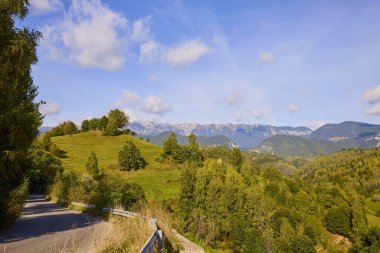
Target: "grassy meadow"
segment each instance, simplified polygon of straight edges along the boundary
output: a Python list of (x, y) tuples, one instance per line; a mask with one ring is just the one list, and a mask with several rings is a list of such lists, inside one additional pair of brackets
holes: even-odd
[[(67, 135), (63, 136), (53, 137), (52, 141), (65, 153), (62, 159), (64, 167), (75, 171), (80, 174), (85, 173), (85, 165), (89, 156), (91, 151), (95, 152), (98, 159), (99, 167), (104, 170), (116, 180), (127, 180), (138, 184), (142, 186), (148, 199), (157, 198), (162, 199), (177, 198), (179, 191), (179, 184), (178, 180), (180, 171), (176, 166), (155, 161), (156, 157), (162, 152), (162, 148), (158, 146), (139, 139), (129, 135), (111, 136), (102, 136), (100, 131), (90, 131), (90, 132), (75, 134), (71, 136)], [(120, 171), (117, 166), (118, 162), (118, 154), (124, 143), (129, 140), (133, 141), (140, 151), (143, 157), (148, 163), (145, 169), (141, 169), (136, 171)]]

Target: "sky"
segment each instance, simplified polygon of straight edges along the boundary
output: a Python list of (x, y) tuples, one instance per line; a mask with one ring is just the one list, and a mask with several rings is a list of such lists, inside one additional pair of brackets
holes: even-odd
[(30, 0), (30, 13), (21, 25), (41, 31), (43, 35), (38, 50), (39, 61), (32, 69), (35, 84), (39, 87), (38, 100), (46, 101), (39, 111), (45, 116), (43, 126), (54, 126), (65, 120), (71, 120), (78, 124), (83, 120), (104, 115), (111, 109), (119, 108), (129, 116), (130, 121), (176, 123), (232, 123), (265, 124), (280, 126), (307, 126), (314, 129), (326, 123), (337, 123), (348, 120), (380, 124), (380, 0), (337, 1), (331, 0), (247, 1), (167, 0), (112, 1), (100, 0)]

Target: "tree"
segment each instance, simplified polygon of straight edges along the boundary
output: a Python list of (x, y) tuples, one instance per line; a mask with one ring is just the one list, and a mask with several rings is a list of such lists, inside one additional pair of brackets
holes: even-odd
[(93, 176), (97, 176), (99, 174), (98, 161), (96, 155), (94, 151), (93, 150), (90, 154), (90, 155), (86, 164), (86, 168), (87, 172)]
[(239, 171), (240, 171), (243, 161), (243, 156), (239, 148), (234, 148), (232, 153), (231, 162), (234, 167)]
[(23, 167), (21, 163), (25, 158), (29, 147), (37, 135), (39, 126), (41, 125), (42, 119), (38, 109), (39, 103), (33, 102), (37, 95), (37, 88), (34, 84), (31, 74), (31, 66), (37, 62), (36, 48), (41, 35), (38, 31), (31, 30), (25, 27), (20, 27), (20, 22), (25, 18), (28, 13), (28, 1), (22, 0), (1, 0), (0, 5), (0, 99), (0, 229), (6, 226), (16, 218), (20, 210), (14, 211), (16, 206), (20, 206), (21, 210), (24, 202), (23, 195), (16, 195), (12, 198), (13, 193), (18, 189), (25, 189), (23, 182)]
[(174, 132), (171, 132), (168, 137), (166, 141), (163, 144), (163, 155), (166, 157), (170, 157), (178, 150), (179, 146), (178, 142), (177, 141), (176, 136)]
[(189, 142), (189, 144), (187, 148), (187, 153), (188, 155), (189, 156), (184, 158), (189, 161), (191, 163), (198, 166), (202, 166), (203, 165), (204, 157), (201, 150), (199, 148), (196, 137), (194, 134), (190, 134), (188, 138)]
[(82, 132), (86, 132), (89, 131), (89, 120), (83, 120), (81, 126), (81, 130)]
[(179, 201), (181, 209), (183, 213), (183, 216), (184, 220), (190, 219), (191, 215), (191, 212), (194, 208), (195, 202), (195, 198), (196, 196), (194, 195), (196, 179), (196, 172), (194, 168), (189, 166), (185, 166), (182, 171), (180, 179), (181, 184)]
[(71, 121), (66, 121), (62, 123), (61, 123), (50, 131), (49, 130), (49, 135), (52, 136), (70, 135), (74, 134), (78, 132), (78, 129), (76, 125)]
[(95, 118), (93, 118), (89, 120), (89, 130), (97, 130), (99, 126), (99, 119)]
[(113, 109), (115, 110), (111, 110), (108, 115), (108, 121), (105, 133), (112, 136), (118, 135), (121, 133), (120, 130), (128, 125), (128, 117), (122, 111), (118, 109)]
[(98, 125), (98, 129), (102, 131), (105, 131), (106, 128), (108, 123), (108, 119), (107, 116), (104, 115), (104, 117), (103, 115), (99, 121)]
[(64, 135), (70, 135), (74, 134), (78, 132), (78, 129), (76, 125), (71, 121), (65, 121), (62, 126), (63, 127), (63, 131)]
[(136, 146), (132, 141), (127, 141), (121, 150), (120, 150), (118, 159), (121, 167), (121, 170), (126, 170), (128, 171), (132, 169), (138, 170), (136, 169), (144, 168), (147, 164), (143, 157), (141, 155), (139, 150)]
[(326, 227), (329, 232), (342, 235), (346, 237), (350, 235), (351, 229), (351, 225), (352, 213), (349, 207), (334, 207), (329, 210), (326, 215), (325, 218)]

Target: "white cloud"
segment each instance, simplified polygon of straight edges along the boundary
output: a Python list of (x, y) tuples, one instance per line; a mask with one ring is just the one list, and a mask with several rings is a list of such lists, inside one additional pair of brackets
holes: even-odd
[(365, 101), (371, 104), (373, 104), (379, 101), (380, 101), (380, 85), (377, 85), (368, 90), (364, 93), (363, 97)]
[(271, 63), (275, 61), (275, 55), (274, 57), (273, 53), (269, 52), (260, 52), (258, 56), (258, 64), (264, 64)]
[(140, 57), (139, 61), (142, 62), (152, 62), (159, 58), (160, 50), (160, 45), (155, 42), (152, 40), (153, 41), (148, 41), (140, 45)]
[(251, 114), (254, 118), (259, 119), (263, 118), (265, 116), (265, 112), (257, 110), (255, 110), (251, 112)]
[(146, 41), (150, 40), (151, 37), (150, 32), (151, 21), (151, 17), (150, 16), (148, 17), (143, 19), (139, 19), (133, 22), (132, 29), (131, 40), (135, 42), (139, 42)]
[(42, 45), (46, 47), (51, 55), (52, 54), (64, 61), (74, 62), (84, 67), (93, 68), (100, 68), (109, 70), (113, 70), (121, 68), (125, 61), (125, 55), (127, 39), (127, 21), (122, 14), (112, 11), (98, 0), (73, 0), (72, 4), (64, 15), (64, 19), (56, 24), (44, 27), (43, 31), (44, 35), (44, 39)]
[(236, 93), (234, 94), (233, 94), (225, 98), (224, 100), (227, 105), (232, 106), (237, 105), (240, 101), (241, 97), (240, 94)]
[(142, 108), (140, 109), (143, 111), (150, 114), (163, 115), (168, 112), (172, 110), (169, 104), (165, 102), (160, 98), (155, 96), (149, 96), (144, 100), (144, 104)]
[(202, 42), (198, 40), (188, 40), (190, 41), (185, 41), (175, 47), (169, 48), (165, 51), (163, 57), (169, 64), (173, 66), (177, 66), (189, 64), (193, 63), (200, 59), (203, 56), (211, 52), (210, 51), (209, 47)]
[(123, 98), (125, 103), (134, 103), (140, 100), (140, 96), (136, 93), (128, 90), (123, 90), (122, 95)]
[(380, 116), (380, 104), (379, 104), (372, 106), (367, 112), (367, 114), (371, 115)]
[(62, 1), (58, 0), (30, 0), (30, 2), (32, 13), (39, 14), (46, 14), (58, 11), (62, 9), (63, 8), (63, 4)]
[(290, 104), (288, 107), (288, 111), (292, 113), (294, 113), (298, 111), (299, 111), (299, 107), (298, 106), (294, 104)]
[(48, 101), (44, 104), (42, 104), (39, 106), (39, 110), (40, 112), (43, 116), (50, 115), (55, 115), (59, 113), (60, 112), (60, 108), (58, 104), (56, 102), (52, 101)]
[(307, 125), (311, 130), (315, 130), (326, 124), (326, 122), (318, 120), (314, 120), (316, 121), (312, 121), (307, 124)]
[(122, 108), (121, 110), (128, 116), (129, 122), (134, 122), (139, 121), (139, 118), (135, 110), (131, 108)]
[(238, 112), (236, 112), (235, 111), (234, 116), (236, 122), (240, 122), (243, 121), (243, 117), (242, 113)]

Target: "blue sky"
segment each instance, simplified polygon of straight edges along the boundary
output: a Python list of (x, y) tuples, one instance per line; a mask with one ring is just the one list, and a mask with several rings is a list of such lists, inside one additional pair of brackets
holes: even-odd
[(33, 69), (34, 82), (39, 86), (39, 98), (48, 102), (40, 108), (45, 116), (44, 125), (53, 126), (64, 120), (72, 120), (78, 124), (84, 119), (104, 115), (112, 108), (120, 108), (127, 113), (132, 121), (152, 121), (174, 123), (192, 122), (201, 123), (250, 123), (316, 127), (326, 122), (332, 123), (351, 120), (380, 124), (380, 1), (209, 1), (183, 1), (161, 0), (156, 1), (54, 0), (31, 0), (31, 11), (23, 24), (42, 31), (44, 37), (38, 50), (39, 62)]

